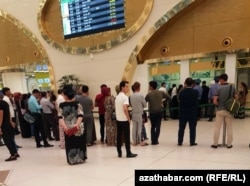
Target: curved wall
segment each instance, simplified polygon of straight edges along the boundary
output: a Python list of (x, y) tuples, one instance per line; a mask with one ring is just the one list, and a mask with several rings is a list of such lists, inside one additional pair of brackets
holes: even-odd
[(61, 78), (64, 75), (73, 73), (79, 76), (82, 81), (90, 86), (90, 96), (94, 97), (99, 91), (99, 86), (103, 83), (107, 83), (112, 89), (114, 93), (114, 89), (115, 85), (119, 83), (121, 79), (122, 74), (124, 70), (125, 64), (132, 50), (136, 44), (142, 36), (159, 17), (165, 12), (166, 8), (171, 7), (176, 4), (177, 0), (159, 0), (153, 2), (153, 8), (148, 19), (138, 31), (134, 35), (131, 39), (125, 41), (121, 44), (104, 52), (94, 54), (93, 59), (88, 55), (73, 55), (61, 52), (56, 49), (50, 45), (45, 41), (41, 35), (38, 25), (37, 18), (38, 12), (43, 2), (42, 0), (24, 0), (20, 1), (0, 1), (0, 7), (4, 10), (12, 15), (22, 22), (34, 35), (41, 43), (44, 47), (50, 59), (51, 64), (54, 69), (55, 82)]
[(122, 28), (98, 33), (74, 38), (70, 39), (64, 39), (60, 11), (60, 6), (58, 2), (59, 1), (43, 0), (40, 5), (37, 19), (39, 28), (42, 36), (46, 42), (55, 48), (63, 52), (74, 54), (88, 54), (92, 53), (101, 52), (121, 44), (127, 40), (133, 37), (136, 32), (141, 28), (150, 14), (154, 1), (150, 0), (124, 1), (125, 27), (126, 28)]
[[(25, 72), (25, 75), (30, 76), (36, 68), (37, 65), (44, 65), (48, 66), (48, 69), (50, 76), (51, 89), (55, 89), (55, 84), (52, 65), (51, 67), (50, 63), (49, 58), (44, 48), (40, 42), (34, 34), (19, 20), (10, 14), (6, 11), (0, 9), (0, 39), (1, 43), (0, 48), (0, 71), (2, 75), (1, 79), (3, 79), (4, 86), (10, 87), (15, 86), (10, 83), (7, 83), (4, 73), (11, 71), (15, 72), (16, 69)], [(27, 88), (22, 88), (18, 91), (27, 93)], [(12, 91), (17, 91), (19, 90), (11, 88)], [(20, 83), (17, 83), (18, 87)], [(19, 76), (16, 77), (19, 79)]]

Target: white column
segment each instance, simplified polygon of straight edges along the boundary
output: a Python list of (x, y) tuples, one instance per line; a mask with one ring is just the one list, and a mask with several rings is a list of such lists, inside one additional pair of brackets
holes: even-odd
[(185, 60), (181, 60), (180, 63), (180, 84), (183, 84), (184, 86), (185, 79), (188, 77), (190, 77), (190, 69), (189, 60), (187, 59)]
[(141, 85), (141, 90), (140, 92), (144, 95), (146, 95), (148, 92), (149, 75), (148, 68), (148, 64), (140, 64), (136, 67), (132, 80), (132, 82), (130, 82), (130, 86), (131, 85), (136, 81), (138, 81)]
[(228, 76), (228, 82), (231, 83), (236, 83), (236, 54), (226, 54), (225, 68), (225, 72)]

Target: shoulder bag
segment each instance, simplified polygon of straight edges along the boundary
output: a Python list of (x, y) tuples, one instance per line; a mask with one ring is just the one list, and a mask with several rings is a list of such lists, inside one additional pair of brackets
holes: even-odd
[(232, 115), (236, 114), (238, 111), (240, 107), (240, 104), (238, 100), (233, 97), (231, 97), (232, 89), (232, 85), (230, 85), (230, 88), (228, 97), (227, 101), (226, 101), (224, 106), (227, 111)]
[(24, 120), (31, 124), (33, 124), (35, 122), (35, 118), (30, 114), (27, 112), (23, 115)]

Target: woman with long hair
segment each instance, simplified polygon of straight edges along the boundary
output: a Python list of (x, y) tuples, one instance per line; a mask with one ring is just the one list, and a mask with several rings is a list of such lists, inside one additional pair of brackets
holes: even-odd
[(104, 102), (105, 112), (105, 121), (106, 131), (107, 145), (110, 146), (116, 146), (116, 133), (117, 129), (116, 125), (116, 118), (114, 117), (115, 107), (115, 100), (114, 96), (111, 95), (111, 91), (109, 87), (106, 87), (103, 91), (105, 98)]
[(238, 99), (240, 103), (240, 108), (237, 114), (235, 114), (234, 118), (235, 116), (235, 118), (244, 119), (245, 117), (245, 111), (246, 99), (248, 92), (248, 87), (246, 83), (242, 82), (240, 82), (239, 87), (238, 95)]

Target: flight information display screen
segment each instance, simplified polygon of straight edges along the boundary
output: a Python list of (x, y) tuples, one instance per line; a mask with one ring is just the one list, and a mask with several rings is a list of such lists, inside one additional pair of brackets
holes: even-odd
[(96, 33), (117, 29), (123, 28), (125, 27), (124, 4), (124, 0), (60, 0), (61, 14), (63, 27), (64, 39), (66, 39), (83, 36)]

